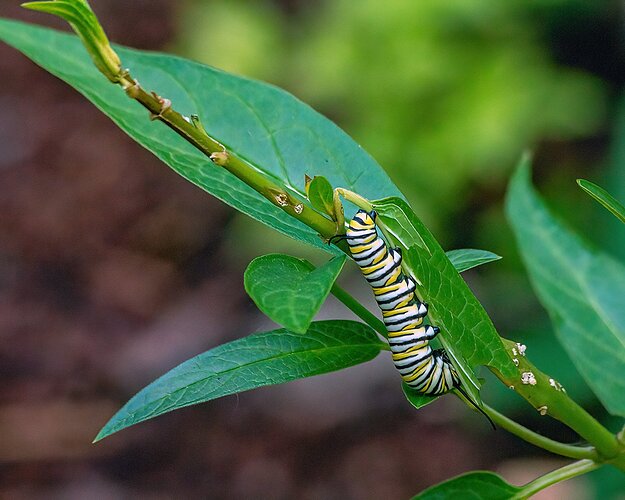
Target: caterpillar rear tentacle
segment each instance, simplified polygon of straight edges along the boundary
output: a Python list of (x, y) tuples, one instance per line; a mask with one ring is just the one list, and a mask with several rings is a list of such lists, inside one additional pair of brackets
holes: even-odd
[(404, 274), (402, 270), (402, 255), (400, 249), (388, 248), (384, 241), (378, 234), (375, 221), (377, 213), (359, 210), (351, 220), (345, 235), (341, 235), (348, 243), (352, 257), (373, 289), (376, 301), (382, 312), (383, 320), (388, 332), (388, 339), (394, 363), (405, 383), (421, 393), (429, 395), (440, 395), (455, 389), (485, 415), (494, 427), (493, 422), (475, 402), (470, 398), (462, 387), (460, 377), (443, 349), (433, 350), (428, 344), (438, 333), (440, 328), (423, 323), (428, 311), (428, 305), (420, 301), (415, 294), (416, 283), (413, 278)]

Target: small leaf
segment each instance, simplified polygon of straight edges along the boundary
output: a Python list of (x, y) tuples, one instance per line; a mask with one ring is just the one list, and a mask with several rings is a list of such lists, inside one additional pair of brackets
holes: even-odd
[(577, 182), (580, 187), (592, 197), (618, 218), (621, 222), (625, 223), (625, 207), (604, 189), (597, 185), (589, 181), (582, 179), (578, 179)]
[(608, 411), (614, 415), (625, 416), (625, 307), (625, 266), (608, 255), (593, 248), (578, 235), (555, 218), (531, 185), (529, 160), (525, 158), (511, 180), (506, 205), (507, 214), (532, 283), (542, 304), (548, 311), (558, 339), (585, 380)]
[(327, 297), (346, 260), (344, 255), (335, 257), (319, 268), (315, 268), (312, 264), (305, 260), (281, 254), (269, 254), (254, 259), (245, 271), (244, 280), (245, 289), (261, 311), (274, 321), (292, 331), (299, 333), (305, 333), (316, 314)]
[(333, 190), (332, 186), (326, 178), (322, 176), (315, 176), (310, 183), (308, 190), (308, 197), (313, 207), (321, 212), (331, 216), (334, 220)]
[(419, 409), (435, 401), (438, 398), (436, 397), (425, 395), (416, 391), (403, 381), (402, 384), (402, 388), (404, 395), (408, 401), (415, 409)]
[(480, 403), (478, 389), (480, 384), (473, 370), (482, 364), (493, 367), (506, 376), (512, 376), (517, 372), (506, 350), (489, 317), (433, 236), (417, 217), (407, 203), (396, 197), (373, 202), (373, 206), (379, 216), (380, 226), (392, 245), (403, 248), (403, 265), (421, 284), (417, 286), (417, 294), (421, 299), (429, 304), (429, 323), (441, 327), (441, 332), (437, 337), (458, 369), (465, 389), (473, 399)]
[(488, 251), (476, 249), (460, 249), (456, 250), (447, 251), (446, 254), (448, 258), (459, 273), (461, 273), (465, 271), (481, 265), (501, 259), (501, 256)]
[(476, 471), (461, 475), (429, 488), (425, 490), (413, 498), (413, 500), (444, 500), (456, 498), (481, 500), (508, 500), (521, 490), (521, 488), (511, 485), (495, 473), (484, 471)]
[(23, 7), (32, 10), (48, 13), (62, 18), (69, 23), (82, 40), (94, 63), (111, 82), (116, 82), (121, 72), (121, 62), (117, 54), (113, 51), (107, 38), (93, 11), (85, 0), (52, 0), (50, 1), (39, 1), (23, 3)]
[(359, 322), (334, 320), (316, 322), (311, 325), (305, 336), (282, 329), (252, 335), (214, 348), (179, 365), (143, 389), (115, 414), (94, 439), (97, 441), (123, 429), (170, 411), (259, 387), (276, 384), (342, 369), (373, 359), (385, 346), (370, 327)]

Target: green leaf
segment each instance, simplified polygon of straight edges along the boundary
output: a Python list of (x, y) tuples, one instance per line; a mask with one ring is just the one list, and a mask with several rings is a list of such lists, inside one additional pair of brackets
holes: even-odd
[(402, 390), (405, 396), (408, 401), (415, 409), (419, 409), (431, 403), (437, 399), (436, 397), (425, 395), (416, 391), (403, 381), (402, 383)]
[(495, 473), (484, 471), (476, 471), (461, 475), (429, 488), (425, 490), (413, 498), (413, 500), (445, 500), (459, 498), (470, 500), (508, 500), (521, 490), (521, 488), (511, 485)]
[[(347, 188), (368, 197), (401, 196), (399, 191), (380, 167), (363, 149), (333, 123), (288, 93), (273, 86), (231, 75), (197, 63), (172, 56), (115, 46), (125, 68), (129, 68), (142, 85), (171, 100), (173, 107), (186, 115), (199, 114), (205, 129), (233, 152), (251, 163), (277, 182), (291, 188), (304, 198), (305, 172), (326, 177), (332, 185)], [(109, 83), (96, 69), (76, 36), (19, 22), (0, 19), (0, 39), (19, 50), (43, 68), (67, 82), (90, 100), (130, 136), (157, 156), (183, 177), (240, 211), (287, 235), (328, 252), (339, 253), (335, 246), (325, 245), (314, 231), (299, 221), (290, 217), (255, 191), (215, 164), (162, 123), (149, 121), (147, 111), (126, 96), (120, 88)], [(59, 115), (58, 120), (61, 128), (63, 117)]]
[(480, 401), (478, 393), (479, 383), (473, 370), (480, 365), (486, 365), (496, 369), (506, 376), (511, 377), (516, 374), (516, 369), (490, 319), (477, 299), (452, 264), (434, 237), (402, 199), (389, 198), (373, 202), (374, 208), (378, 214), (381, 229), (391, 244), (403, 248), (403, 266), (421, 283), (417, 285), (417, 294), (421, 299), (429, 304), (429, 323), (441, 327), (441, 332), (437, 337), (458, 369), (466, 390), (476, 401)]
[(577, 179), (578, 185), (586, 192), (619, 219), (621, 222), (625, 223), (625, 207), (604, 189), (597, 185), (589, 181), (582, 179)]
[(85, 0), (52, 0), (23, 3), (22, 6), (28, 9), (48, 13), (65, 19), (73, 28), (77, 32), (96, 65), (111, 81), (115, 82), (121, 70), (121, 63), (118, 57), (111, 48), (107, 38), (93, 11)]
[(317, 268), (305, 260), (281, 254), (269, 254), (254, 259), (245, 271), (244, 280), (245, 289), (261, 311), (275, 322), (296, 333), (305, 333), (316, 314), (329, 294), (334, 283), (341, 271), (346, 259), (345, 255), (334, 257), (322, 266)]
[(625, 266), (607, 255), (595, 249), (554, 217), (531, 185), (529, 159), (524, 159), (511, 181), (507, 201), (507, 213), (531, 280), (541, 302), (548, 311), (560, 342), (585, 380), (609, 412), (615, 415), (625, 416), (625, 307)]
[(501, 256), (488, 251), (476, 249), (460, 249), (456, 250), (447, 251), (446, 254), (448, 258), (459, 273), (461, 273), (465, 271), (481, 265), (501, 259)]
[(321, 212), (332, 216), (334, 212), (333, 195), (334, 194), (332, 186), (326, 178), (322, 176), (315, 176), (310, 183), (308, 191), (308, 197), (313, 207)]
[(252, 335), (214, 348), (179, 365), (143, 389), (119, 410), (103, 428), (94, 440), (98, 441), (125, 428), (173, 410), (259, 387), (276, 384), (342, 369), (373, 359), (385, 345), (368, 326), (358, 322), (333, 320), (316, 322), (311, 325), (305, 336), (282, 329)]

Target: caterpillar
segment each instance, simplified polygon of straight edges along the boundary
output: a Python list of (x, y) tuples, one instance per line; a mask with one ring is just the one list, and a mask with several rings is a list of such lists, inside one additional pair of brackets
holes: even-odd
[(460, 389), (461, 380), (443, 349), (433, 350), (428, 343), (440, 332), (438, 327), (423, 323), (428, 311), (428, 305), (420, 301), (415, 295), (416, 283), (412, 277), (404, 274), (401, 267), (402, 259), (401, 249), (389, 248), (378, 234), (375, 222), (376, 213), (359, 210), (350, 222), (345, 236), (353, 259), (372, 288), (377, 303), (382, 313), (384, 323), (388, 332), (388, 341), (391, 349), (393, 361), (403, 380), (418, 392), (432, 396), (443, 394), (453, 389)]
[(494, 430), (496, 427), (492, 419), (466, 392), (462, 386), (460, 377), (443, 349), (432, 350), (428, 343), (440, 332), (438, 327), (422, 323), (428, 312), (428, 305), (420, 301), (416, 295), (416, 280), (402, 271), (402, 254), (399, 248), (388, 248), (385, 242), (378, 234), (376, 224), (377, 215), (375, 211), (359, 210), (351, 220), (345, 235), (337, 235), (329, 240), (340, 239), (347, 240), (351, 255), (373, 290), (376, 301), (382, 313), (395, 366), (406, 384), (422, 394), (437, 396), (456, 389), (473, 407), (487, 418)]

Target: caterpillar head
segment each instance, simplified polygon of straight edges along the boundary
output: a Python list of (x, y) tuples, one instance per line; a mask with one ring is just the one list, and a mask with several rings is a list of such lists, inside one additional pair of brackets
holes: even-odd
[(375, 227), (375, 221), (377, 217), (377, 213), (374, 211), (368, 212), (362, 209), (358, 211), (350, 222), (350, 228), (356, 230), (369, 229)]

